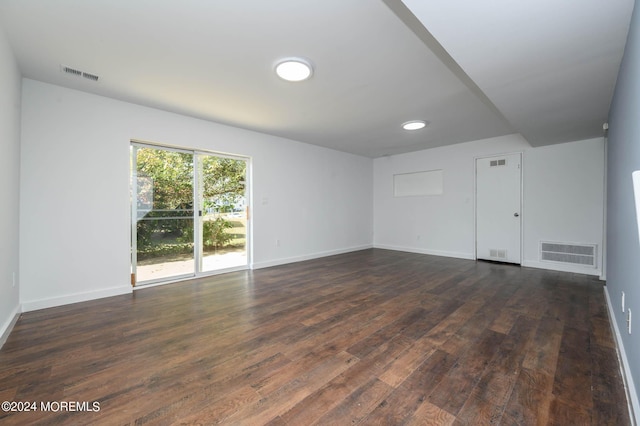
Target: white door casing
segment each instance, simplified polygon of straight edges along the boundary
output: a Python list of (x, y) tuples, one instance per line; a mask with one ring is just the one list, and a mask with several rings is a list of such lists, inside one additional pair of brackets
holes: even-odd
[(476, 158), (476, 258), (481, 259), (521, 264), (521, 230), (522, 214), (521, 210), (522, 202), (521, 194), (522, 190), (522, 157), (520, 153), (484, 158)]

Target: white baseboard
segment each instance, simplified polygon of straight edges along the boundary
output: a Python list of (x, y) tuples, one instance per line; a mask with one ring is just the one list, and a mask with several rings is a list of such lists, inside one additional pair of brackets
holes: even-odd
[(22, 311), (26, 312), (53, 307), (74, 303), (82, 302), (102, 298), (131, 293), (132, 291), (132, 286), (126, 286), (109, 288), (101, 290), (78, 293), (62, 296), (44, 299), (25, 301), (22, 302)]
[(374, 248), (372, 245), (364, 245), (360, 246), (314, 253), (306, 255), (285, 258), (262, 262), (255, 262), (251, 265), (251, 269), (259, 269), (304, 261), (309, 260), (352, 252)]
[(629, 406), (629, 413), (633, 424), (637, 425), (640, 420), (637, 416), (640, 416), (640, 403), (631, 372), (629, 361), (626, 354), (620, 332), (614, 313), (615, 311), (613, 307), (607, 286), (604, 286), (604, 292), (607, 303), (609, 318), (611, 324), (614, 332), (617, 350), (621, 366), (621, 370), (623, 378)]
[(595, 268), (591, 267), (583, 267), (575, 265), (558, 263), (552, 262), (544, 262), (526, 260), (522, 262), (522, 266), (527, 267), (557, 271), (564, 272), (583, 274), (588, 275), (592, 275), (600, 277), (601, 273), (600, 269)]
[(374, 244), (374, 248), (384, 249), (398, 251), (409, 252), (413, 253), (455, 258), (470, 260), (475, 260), (475, 255), (471, 253), (451, 252), (432, 250), (413, 247), (397, 246), (382, 244)]
[(20, 305), (17, 305), (12, 312), (9, 317), (0, 329), (0, 349), (3, 346), (12, 330), (19, 318), (22, 311)]

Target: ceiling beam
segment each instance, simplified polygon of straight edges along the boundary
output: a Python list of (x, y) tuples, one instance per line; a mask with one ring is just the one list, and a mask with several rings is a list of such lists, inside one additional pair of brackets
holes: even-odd
[(513, 127), (503, 114), (481, 89), (449, 54), (445, 49), (423, 24), (401, 0), (382, 0), (385, 5), (426, 45), (459, 80), (484, 104), (499, 118), (503, 125), (513, 133), (518, 133)]

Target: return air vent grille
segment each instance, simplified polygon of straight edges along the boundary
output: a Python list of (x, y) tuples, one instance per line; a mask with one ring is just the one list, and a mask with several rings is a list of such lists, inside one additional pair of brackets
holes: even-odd
[(81, 77), (92, 81), (97, 82), (99, 78), (99, 76), (73, 68), (67, 66), (61, 65), (61, 71), (66, 74), (77, 77)]
[(574, 244), (551, 242), (544, 242), (540, 241), (540, 261), (564, 263), (596, 268), (596, 245), (592, 244)]
[(507, 259), (506, 250), (504, 249), (490, 249), (489, 252), (489, 256), (494, 259), (505, 260)]
[(490, 163), (490, 167), (505, 166), (506, 164), (506, 159), (499, 159), (497, 160), (491, 160)]

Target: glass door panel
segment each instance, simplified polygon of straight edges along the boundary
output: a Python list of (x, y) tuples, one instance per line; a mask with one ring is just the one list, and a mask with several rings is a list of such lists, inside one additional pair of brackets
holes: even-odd
[(248, 263), (247, 172), (248, 159), (198, 152), (158, 147), (131, 143), (132, 201), (132, 285), (145, 284), (203, 275), (211, 272), (246, 267)]
[(194, 212), (193, 208), (194, 188), (193, 180), (194, 172), (194, 155), (190, 153), (152, 147), (134, 146), (132, 148), (132, 158), (135, 165), (132, 184), (136, 195), (134, 214), (136, 219), (135, 230), (135, 279), (137, 283), (153, 282), (195, 274), (194, 241)]
[(207, 272), (235, 267), (247, 266), (247, 228), (246, 185), (247, 161), (243, 159), (224, 157), (198, 153), (199, 183), (201, 256), (200, 271)]

